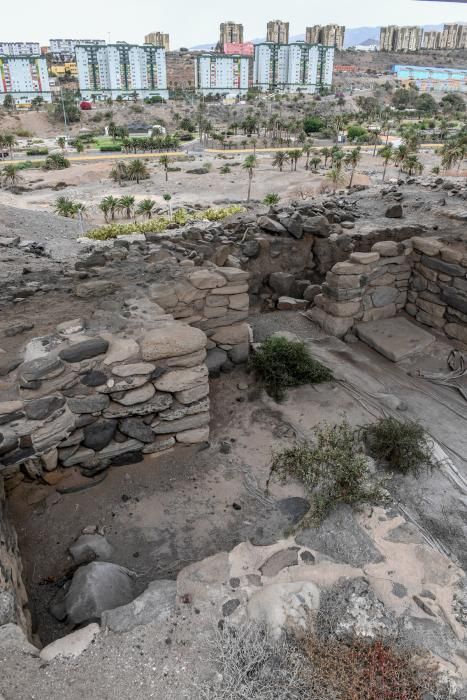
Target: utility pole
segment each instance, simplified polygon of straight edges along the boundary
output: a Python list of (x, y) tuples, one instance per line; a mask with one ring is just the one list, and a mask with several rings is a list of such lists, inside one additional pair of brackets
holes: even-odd
[(67, 146), (68, 140), (68, 126), (66, 112), (65, 105), (63, 97), (63, 92), (61, 86), (60, 89), (60, 97), (62, 106), (64, 122), (65, 132), (65, 142)]

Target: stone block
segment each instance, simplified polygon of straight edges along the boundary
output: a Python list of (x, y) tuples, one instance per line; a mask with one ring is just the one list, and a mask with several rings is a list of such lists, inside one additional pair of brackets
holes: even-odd
[(441, 248), (439, 252), (441, 259), (449, 263), (462, 264), (464, 254), (462, 250), (458, 250), (448, 246), (446, 246)]
[(358, 264), (367, 265), (373, 264), (379, 261), (380, 257), (379, 253), (375, 251), (371, 252), (352, 252), (350, 255), (350, 262)]
[(411, 240), (414, 249), (419, 252), (427, 256), (437, 256), (445, 244), (441, 242), (435, 238), (431, 238), (413, 237)]
[(454, 277), (461, 277), (465, 278), (466, 272), (463, 266), (452, 263), (448, 263), (438, 258), (430, 257), (422, 254), (421, 264), (426, 268)]
[(269, 279), (268, 283), (272, 290), (279, 296), (289, 296), (293, 285), (295, 281), (295, 277), (291, 274), (286, 272), (274, 272), (269, 275)]
[(249, 295), (246, 293), (242, 294), (231, 295), (229, 298), (229, 308), (235, 310), (242, 310), (247, 311), (249, 308)]
[(181, 392), (196, 387), (205, 383), (208, 376), (208, 369), (204, 364), (196, 367), (169, 371), (158, 378), (153, 382), (158, 391), (166, 392)]
[(443, 317), (447, 306), (433, 303), (419, 297), (416, 302), (416, 305), (423, 311), (433, 316), (441, 318)]
[(441, 300), (450, 306), (467, 315), (467, 294), (462, 291), (452, 287), (443, 289), (441, 293)]
[(397, 311), (395, 303), (391, 303), (386, 306), (375, 308), (370, 309), (364, 312), (362, 319), (364, 322), (368, 322), (381, 320), (391, 318), (395, 316)]
[(206, 297), (206, 303), (205, 301), (207, 307), (228, 306), (230, 297), (225, 295), (210, 295)]
[(353, 318), (336, 317), (327, 313), (321, 308), (315, 306), (308, 314), (311, 320), (317, 323), (325, 332), (337, 337), (343, 337), (352, 327), (354, 322)]
[(208, 396), (209, 392), (209, 383), (207, 380), (205, 383), (195, 387), (175, 393), (175, 399), (179, 402), (183, 404), (190, 404), (194, 402), (198, 401)]
[(326, 275), (326, 281), (329, 286), (341, 289), (354, 289), (361, 288), (367, 283), (367, 277), (360, 274), (353, 274), (349, 275), (343, 274), (335, 274), (329, 270)]
[(224, 287), (213, 289), (210, 291), (210, 295), (214, 295), (215, 296), (219, 295), (228, 296), (238, 294), (247, 293), (249, 289), (248, 284), (244, 283), (239, 283), (241, 284), (228, 285)]
[(447, 323), (444, 327), (444, 331), (448, 337), (453, 338), (467, 345), (467, 326), (456, 323)]
[(307, 300), (299, 299), (295, 299), (291, 297), (286, 296), (282, 296), (278, 298), (277, 307), (278, 310), (303, 310), (307, 308), (308, 304)]
[(354, 263), (346, 261), (336, 263), (331, 269), (331, 272), (336, 275), (357, 275), (368, 274), (370, 265), (366, 265)]
[(209, 440), (209, 428), (207, 425), (206, 427), (183, 431), (176, 434), (176, 441), (182, 444), (198, 444), (206, 442)]
[(415, 353), (425, 350), (434, 342), (435, 338), (428, 332), (419, 328), (404, 317), (400, 316), (367, 323), (359, 323), (356, 328), (357, 335), (365, 342), (390, 360), (397, 362)]
[(206, 344), (206, 336), (202, 330), (188, 326), (182, 323), (173, 322), (154, 329), (145, 334), (140, 343), (143, 360), (154, 360), (173, 357), (181, 355), (185, 355), (205, 348)]
[(209, 425), (210, 415), (208, 411), (207, 412), (189, 415), (179, 419), (168, 421), (161, 421), (153, 425), (152, 429), (156, 435), (176, 433), (208, 426)]
[(421, 323), (429, 326), (433, 328), (441, 329), (446, 323), (446, 319), (435, 316), (427, 313), (421, 310), (419, 310), (416, 317), (416, 320)]
[(394, 284), (396, 280), (396, 276), (392, 274), (388, 273), (384, 273), (378, 277), (372, 279), (369, 284), (370, 287), (374, 287), (379, 286), (389, 287)]
[(326, 296), (322, 295), (318, 295), (315, 299), (315, 304), (326, 311), (329, 314), (333, 316), (344, 317), (351, 317), (356, 315), (360, 311), (361, 305), (360, 300), (356, 301), (346, 301), (342, 302), (333, 300)]
[(223, 344), (236, 345), (242, 343), (249, 342), (249, 326), (245, 323), (240, 323), (235, 325), (218, 328), (211, 337), (212, 340), (218, 344)]
[(227, 282), (225, 277), (209, 269), (201, 268), (189, 274), (188, 279), (191, 284), (198, 289), (211, 289), (226, 286)]
[(399, 250), (399, 246), (397, 242), (393, 241), (381, 241), (374, 244), (371, 248), (372, 252), (376, 252), (382, 257), (393, 257), (398, 255)]
[(382, 286), (380, 287), (376, 287), (374, 291), (371, 292), (372, 301), (375, 307), (384, 307), (390, 304), (395, 303), (398, 295), (398, 289), (394, 286), (388, 287)]

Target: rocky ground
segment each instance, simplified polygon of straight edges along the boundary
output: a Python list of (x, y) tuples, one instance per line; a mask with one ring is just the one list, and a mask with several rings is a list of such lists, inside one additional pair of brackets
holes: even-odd
[[(452, 677), (465, 678), (465, 521), (466, 473), (465, 402), (452, 388), (435, 386), (417, 375), (417, 371), (445, 371), (450, 344), (434, 330), (436, 341), (429, 356), (420, 354), (396, 366), (360, 342), (345, 343), (329, 337), (300, 313), (275, 310), (277, 299), (306, 267), (300, 247), (313, 244), (313, 282), (321, 281), (343, 239), (346, 245), (364, 251), (376, 240), (434, 234), (450, 241), (465, 240), (465, 188), (460, 181), (426, 178), (380, 190), (357, 188), (353, 193), (268, 209), (256, 203), (248, 211), (220, 224), (188, 226), (157, 243), (151, 239), (85, 248), (74, 241), (76, 222), (59, 219), (48, 213), (3, 206), (0, 213), (2, 315), (1, 344), (7, 358), (18, 357), (31, 338), (50, 333), (62, 321), (86, 317), (94, 330), (104, 327), (112, 332), (147, 323), (158, 281), (165, 280), (163, 256), (199, 262), (222, 254), (224, 264), (249, 269), (257, 286), (251, 289), (256, 306), (248, 318), (257, 342), (276, 331), (290, 331), (306, 342), (312, 354), (334, 370), (334, 382), (291, 390), (284, 404), (277, 405), (255, 386), (252, 374), (228, 362), (211, 368), (211, 434), (209, 444), (185, 447), (108, 470), (106, 480), (85, 490), (67, 492), (67, 470), (39, 485), (27, 478), (17, 482), (9, 495), (9, 509), (19, 537), (36, 633), (45, 644), (72, 631), (72, 625), (56, 620), (48, 610), (64, 583), (70, 582), (76, 562), (68, 550), (83, 531), (107, 540), (106, 560), (131, 571), (132, 598), (157, 581), (140, 604), (105, 618), (108, 630), (87, 629), (89, 648), (74, 660), (39, 658), (30, 646), (11, 652), (12, 644), (0, 638), (1, 690), (5, 699), (98, 697), (202, 698), (199, 685), (216, 683), (215, 667), (202, 641), (214, 635), (219, 620), (264, 619), (282, 628), (288, 615), (301, 625), (304, 607), (319, 608), (320, 595), (344, 576), (339, 596), (348, 631), (358, 618), (366, 630), (389, 630), (401, 624), (408, 642), (427, 647)], [(389, 412), (421, 421), (444, 454), (442, 468), (417, 479), (403, 476), (389, 480), (387, 504), (355, 514), (338, 508), (319, 529), (291, 534), (290, 528), (303, 516), (308, 504), (302, 485), (275, 483), (266, 491), (272, 451), (301, 438), (310, 438), (317, 423), (344, 417), (357, 427)], [(258, 237), (267, 241), (268, 258), (258, 250), (249, 256)], [(299, 290), (304, 308), (309, 304), (305, 291), (314, 285), (309, 277)], [(271, 285), (271, 262), (280, 258), (279, 275)], [(347, 601), (366, 611), (362, 619)], [(260, 302), (275, 311), (259, 314)]]

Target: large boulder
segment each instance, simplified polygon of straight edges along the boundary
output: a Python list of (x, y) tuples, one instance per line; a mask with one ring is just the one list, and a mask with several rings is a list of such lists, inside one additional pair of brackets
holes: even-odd
[(284, 296), (290, 296), (292, 287), (294, 285), (295, 279), (293, 275), (288, 272), (274, 272), (269, 275), (269, 285), (271, 288), (279, 297)]
[(69, 589), (65, 597), (65, 608), (68, 621), (75, 625), (100, 618), (103, 612), (129, 603), (134, 597), (132, 573), (123, 567), (107, 562), (93, 562), (80, 568), (75, 572)]

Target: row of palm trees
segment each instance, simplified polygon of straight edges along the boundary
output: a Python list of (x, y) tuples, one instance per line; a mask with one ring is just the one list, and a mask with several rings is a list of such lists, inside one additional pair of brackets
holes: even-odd
[(175, 151), (180, 147), (180, 139), (175, 135), (166, 135), (164, 136), (134, 137), (135, 138), (124, 138), (121, 143), (122, 150), (126, 153), (149, 152), (151, 153), (164, 150)]
[[(148, 198), (141, 200), (137, 203), (134, 196), (128, 195), (117, 198), (110, 195), (103, 198), (98, 205), (98, 209), (102, 212), (106, 223), (114, 221), (119, 214), (128, 220), (140, 216), (149, 220), (155, 214), (157, 207), (157, 201)], [(88, 212), (86, 205), (82, 202), (78, 202), (64, 196), (60, 196), (56, 201), (54, 207), (55, 213), (66, 218), (84, 218)], [(169, 216), (171, 216), (170, 194), (164, 194), (163, 197), (168, 204), (169, 210)]]
[[(150, 179), (150, 172), (144, 160), (140, 159), (135, 159), (128, 162), (121, 160), (117, 161), (109, 173), (109, 178), (116, 182), (121, 186), (123, 181), (135, 181), (138, 185), (141, 180)], [(159, 162), (163, 167), (165, 174), (165, 180), (168, 181), (168, 175), (172, 161), (169, 155), (164, 155), (159, 158)]]
[(457, 165), (458, 171), (467, 157), (467, 133), (464, 133), (449, 141), (440, 149), (441, 161), (441, 166), (446, 172)]

